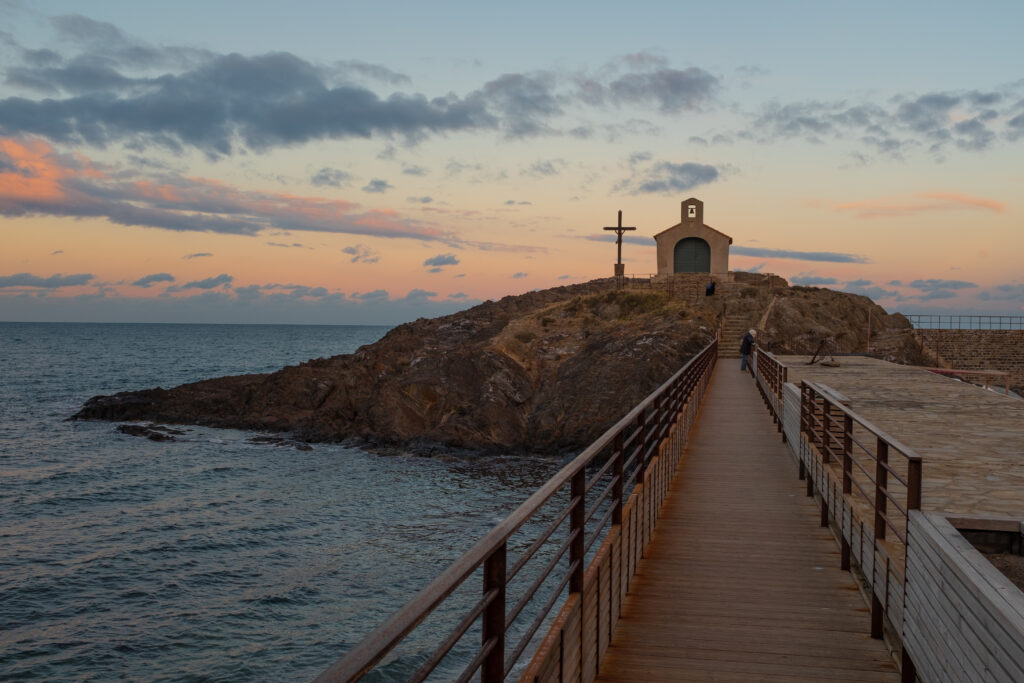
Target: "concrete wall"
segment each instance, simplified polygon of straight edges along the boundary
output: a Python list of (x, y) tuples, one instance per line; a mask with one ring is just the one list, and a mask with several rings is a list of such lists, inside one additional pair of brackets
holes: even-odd
[(910, 517), (906, 578), (906, 601), (902, 633), (904, 645), (915, 663), (919, 679), (924, 682), (997, 681), (1024, 681), (1024, 594), (996, 569), (940, 514), (912, 511)]
[[(948, 363), (955, 369), (983, 369), (1000, 370), (1010, 373), (1009, 381), (1011, 388), (1024, 388), (1024, 330), (939, 330), (919, 329), (916, 334), (926, 347)], [(998, 386), (1002, 385), (1002, 380), (993, 378), (992, 383)]]

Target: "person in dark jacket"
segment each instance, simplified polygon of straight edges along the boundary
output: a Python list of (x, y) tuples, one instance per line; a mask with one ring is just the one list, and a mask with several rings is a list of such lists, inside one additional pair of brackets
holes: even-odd
[(755, 341), (756, 332), (754, 329), (750, 329), (742, 338), (740, 350), (741, 356), (741, 371), (745, 371), (747, 368), (749, 355), (751, 354), (753, 345)]

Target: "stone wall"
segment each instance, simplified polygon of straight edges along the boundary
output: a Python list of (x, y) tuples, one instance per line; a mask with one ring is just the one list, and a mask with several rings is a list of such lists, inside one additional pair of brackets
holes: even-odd
[[(918, 329), (915, 333), (927, 349), (939, 357), (939, 362), (955, 369), (980, 369), (999, 370), (1010, 373), (1009, 386), (1019, 392), (1024, 386), (1024, 330), (950, 330)], [(992, 381), (997, 386), (1003, 384), (1001, 377)]]

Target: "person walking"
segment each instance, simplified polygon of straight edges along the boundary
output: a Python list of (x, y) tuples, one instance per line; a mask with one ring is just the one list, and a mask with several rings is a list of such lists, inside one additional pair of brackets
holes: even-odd
[(740, 350), (741, 356), (741, 371), (745, 371), (747, 368), (749, 355), (751, 354), (753, 345), (755, 341), (756, 333), (755, 329), (750, 329), (742, 338)]

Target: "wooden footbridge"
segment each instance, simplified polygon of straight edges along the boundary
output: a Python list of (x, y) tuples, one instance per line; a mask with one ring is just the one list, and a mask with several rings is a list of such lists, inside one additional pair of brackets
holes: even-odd
[[(799, 424), (788, 424), (781, 410), (785, 370), (770, 354), (759, 355), (754, 380), (733, 361), (717, 363), (717, 343), (713, 343), (562, 470), (410, 602), (325, 671), (317, 681), (383, 680), (596, 681), (900, 681), (914, 681), (913, 661), (893, 656), (900, 646), (891, 626), (899, 616), (907, 516), (920, 502), (920, 458), (844, 407), (826, 388), (804, 382), (798, 400)], [(415, 634), (443, 610), (448, 623), (445, 634), (417, 639)], [(795, 452), (784, 436), (802, 442)], [(866, 567), (867, 576), (849, 571), (853, 568)]]

